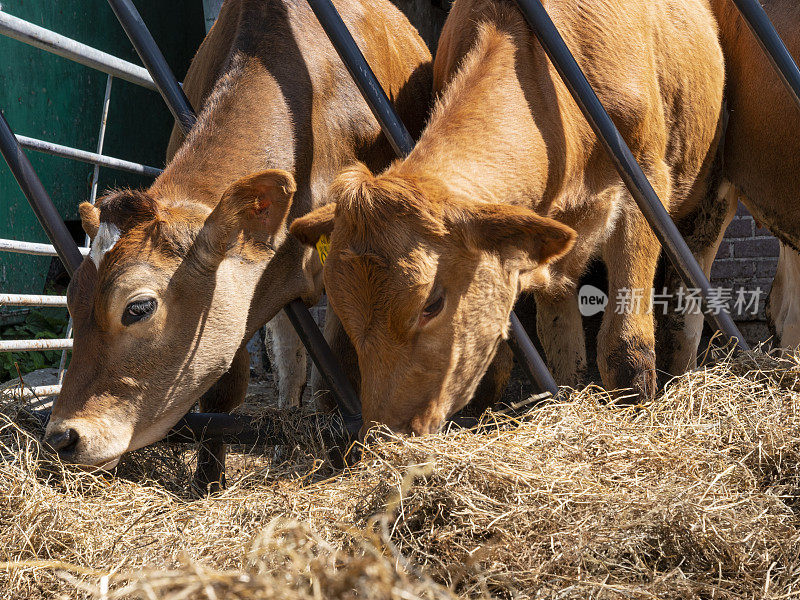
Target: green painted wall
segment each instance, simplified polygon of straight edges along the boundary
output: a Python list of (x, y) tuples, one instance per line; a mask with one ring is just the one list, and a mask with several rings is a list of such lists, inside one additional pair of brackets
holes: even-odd
[[(15, 133), (92, 151), (96, 149), (99, 122), (106, 80), (105, 74), (0, 35), (0, 107)], [(113, 85), (104, 154), (161, 167), (173, 120), (158, 94), (115, 78)], [(140, 62), (109, 6), (104, 0), (0, 0), (1, 10), (135, 63)], [(136, 5), (178, 78), (182, 78), (205, 32), (202, 0), (137, 0)], [(78, 204), (88, 198), (92, 171), (91, 165), (28, 151), (28, 155), (63, 218), (72, 222), (76, 237), (83, 238), (75, 226)], [(41, 242), (48, 240), (4, 162), (0, 159), (0, 238)], [(18, 293), (41, 293), (51, 259), (0, 252), (0, 291)], [(101, 168), (100, 191), (109, 187), (146, 185), (149, 179)]]

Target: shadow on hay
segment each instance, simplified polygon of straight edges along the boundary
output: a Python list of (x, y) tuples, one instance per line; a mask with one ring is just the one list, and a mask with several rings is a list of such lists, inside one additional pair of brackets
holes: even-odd
[[(281, 410), (269, 407), (249, 408), (253, 428), (259, 429), (260, 424), (268, 421), (278, 427), (281, 436), (289, 441), (276, 461), (275, 446), (258, 442), (248, 446), (229, 445), (229, 481), (231, 485), (246, 486), (263, 485), (266, 480), (275, 481), (302, 477), (311, 483), (323, 480), (339, 472), (326, 460), (324, 429), (337, 417), (308, 410), (289, 409)], [(98, 478), (115, 478), (133, 483), (155, 486), (183, 500), (194, 500), (199, 497), (191, 489), (199, 445), (160, 442), (124, 455), (117, 466), (109, 472), (96, 471)], [(62, 492), (66, 491), (65, 480), (85, 472), (80, 467), (63, 463), (39, 443), (44, 433), (44, 422), (21, 401), (12, 401), (0, 406), (0, 461), (13, 462), (23, 456), (32, 461), (31, 470), (40, 482)], [(252, 476), (252, 469), (257, 469), (263, 478), (259, 479)]]

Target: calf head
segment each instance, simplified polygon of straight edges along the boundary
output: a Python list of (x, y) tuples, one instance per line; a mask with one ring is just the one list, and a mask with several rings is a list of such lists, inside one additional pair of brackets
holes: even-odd
[(328, 298), (353, 343), (359, 359), (364, 431), (373, 424), (383, 424), (401, 433), (422, 434), (437, 431), (445, 419), (467, 404), (502, 339), (506, 338), (510, 313), (521, 286), (547, 276), (547, 264), (570, 250), (576, 233), (566, 226), (521, 207), (478, 202), (449, 191), (441, 181), (417, 175), (404, 175), (392, 170), (375, 178), (362, 164), (343, 172), (331, 188), (334, 202), (293, 222), (290, 231), (305, 243), (314, 245), (323, 234), (330, 235), (331, 245), (323, 271)]
[(90, 253), (75, 274), (67, 291), (68, 308), (74, 321), (73, 355), (44, 438), (66, 460), (86, 465), (112, 467), (123, 453), (159, 440), (230, 365), (247, 332), (248, 310), (258, 275), (280, 241), (295, 187), (291, 173), (269, 170), (247, 177), (230, 186), (214, 209), (188, 200), (158, 198), (153, 192), (119, 191), (102, 198), (95, 207), (85, 202), (79, 207), (84, 229), (92, 241)]

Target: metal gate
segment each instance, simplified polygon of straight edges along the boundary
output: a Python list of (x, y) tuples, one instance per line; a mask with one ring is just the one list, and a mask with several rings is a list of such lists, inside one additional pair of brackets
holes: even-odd
[[(0, 12), (0, 34), (100, 71), (107, 74), (105, 89), (98, 128), (96, 152), (92, 152), (22, 135), (15, 136), (23, 148), (94, 165), (90, 188), (89, 200), (92, 204), (96, 201), (100, 166), (149, 177), (156, 177), (162, 169), (109, 156), (103, 154), (112, 88), (115, 77), (153, 91), (158, 90), (146, 69), (4, 12)], [(58, 370), (58, 384), (46, 386), (24, 386), (19, 391), (22, 398), (38, 398), (59, 394), (66, 363), (67, 353), (72, 346), (71, 334), (72, 326), (70, 318), (65, 339), (34, 339), (0, 340), (0, 352), (20, 352), (42, 350), (63, 350)], [(66, 307), (66, 296), (0, 293), (0, 306), (43, 307)], [(53, 257), (58, 255), (52, 245), (12, 239), (0, 239), (0, 251), (21, 254)], [(85, 239), (84, 246), (80, 248), (81, 254), (88, 254), (88, 239)]]

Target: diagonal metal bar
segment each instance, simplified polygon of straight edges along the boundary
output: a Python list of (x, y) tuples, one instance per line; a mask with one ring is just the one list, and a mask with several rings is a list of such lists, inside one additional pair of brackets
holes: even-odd
[(0, 151), (8, 164), (11, 171), (52, 243), (60, 259), (71, 277), (80, 265), (83, 259), (82, 255), (34, 170), (3, 114), (0, 111)]
[[(131, 0), (108, 0), (122, 26), (157, 86), (159, 91), (184, 132), (188, 133), (197, 116), (166, 62), (164, 57)], [(361, 418), (360, 401), (355, 391), (342, 370), (305, 304), (299, 300), (294, 300), (284, 308), (297, 333), (336, 399), (343, 420), (350, 433), (356, 433), (360, 427)]]
[(362, 423), (361, 407), (360, 400), (351, 385), (310, 312), (301, 300), (297, 299), (283, 308), (289, 319), (320, 373), (325, 377), (328, 386), (336, 398), (344, 425), (350, 435), (354, 436), (358, 434)]
[(761, 47), (764, 51), (797, 105), (800, 109), (800, 71), (792, 56), (777, 32), (764, 9), (757, 0), (732, 0)]
[[(698, 289), (706, 303), (711, 293), (709, 282), (658, 196), (581, 70), (553, 22), (539, 0), (517, 0), (518, 5), (539, 41), (592, 128), (611, 158), (622, 178), (661, 244), (663, 249), (687, 286)], [(706, 311), (706, 317), (716, 329), (720, 330), (743, 350), (749, 349), (741, 333), (727, 311)]]
[[(308, 0), (309, 4), (337, 52), (353, 78), (396, 153), (401, 157), (408, 155), (414, 147), (414, 141), (395, 111), (384, 91), (333, 4), (330, 0)], [(517, 316), (512, 312), (510, 319), (511, 333), (511, 346), (520, 364), (533, 385), (554, 395), (558, 394), (558, 388), (553, 378)]]
[(368, 105), (379, 123), (389, 142), (398, 156), (403, 157), (409, 154), (415, 145), (414, 140), (397, 114), (374, 73), (364, 57), (335, 7), (330, 0), (308, 0), (308, 3), (346, 67)]

